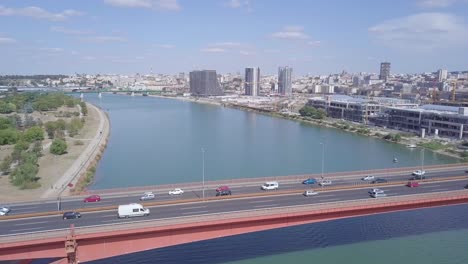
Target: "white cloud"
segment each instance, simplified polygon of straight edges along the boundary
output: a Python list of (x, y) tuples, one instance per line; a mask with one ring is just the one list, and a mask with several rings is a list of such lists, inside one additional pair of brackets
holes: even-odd
[(69, 9), (70, 10), (65, 10), (59, 13), (52, 13), (48, 11), (38, 7), (32, 6), (21, 8), (8, 8), (0, 5), (0, 16), (21, 16), (34, 18), (39, 19), (43, 19), (53, 21), (62, 21), (74, 16), (78, 16), (84, 14), (78, 11)]
[(213, 47), (211, 48), (205, 48), (200, 51), (204, 52), (217, 53), (222, 53), (227, 51), (226, 49)]
[(174, 45), (168, 44), (159, 44), (154, 46), (165, 49), (170, 49), (174, 48)]
[(319, 41), (308, 41), (307, 44), (311, 46), (320, 46), (321, 42)]
[(253, 10), (253, 8), (251, 6), (251, 1), (249, 0), (229, 0), (225, 5), (230, 8), (236, 9), (243, 8), (247, 8), (245, 9), (249, 12), (252, 12)]
[(219, 42), (217, 43), (212, 44), (209, 46), (221, 47), (225, 47), (229, 48), (234, 47), (238, 47), (242, 46), (242, 44), (237, 42)]
[(245, 55), (252, 55), (256, 54), (253, 52), (242, 50), (238, 52), (240, 53), (238, 54)]
[(142, 8), (154, 9), (165, 10), (175, 11), (180, 10), (180, 6), (177, 1), (178, 0), (104, 0), (105, 3), (115, 6), (119, 7)]
[(457, 1), (455, 0), (422, 0), (418, 2), (418, 4), (419, 6), (425, 8), (438, 8), (447, 7), (455, 3)]
[(80, 30), (68, 29), (64, 27), (60, 26), (52, 26), (54, 27), (50, 27), (50, 30), (54, 32), (57, 32), (69, 35), (83, 35), (90, 34), (93, 32), (89, 31), (84, 31)]
[(51, 52), (53, 53), (62, 52), (65, 50), (62, 48), (40, 48), (41, 51)]
[(108, 42), (126, 42), (127, 40), (127, 39), (122, 37), (116, 36), (95, 36), (93, 37), (83, 38), (80, 40), (87, 42), (101, 43)]
[(12, 38), (4, 37), (0, 37), (0, 44), (9, 44), (16, 43), (16, 40)]
[(265, 49), (264, 52), (267, 53), (278, 53), (281, 51), (277, 49)]
[(468, 42), (468, 32), (467, 27), (462, 18), (451, 14), (443, 13), (421, 13), (400, 18), (389, 20), (369, 28), (369, 32), (379, 41), (386, 45), (398, 48), (420, 51), (427, 51), (442, 47), (447, 47), (455, 45), (464, 44)]
[(282, 31), (276, 32), (272, 34), (271, 33), (271, 37), (279, 39), (290, 39), (303, 40), (311, 38), (304, 32), (304, 31), (303, 27), (299, 26), (287, 26), (289, 27), (284, 27)]
[(93, 56), (84, 56), (83, 59), (86, 60), (90, 60), (88, 61), (94, 60), (97, 58)]

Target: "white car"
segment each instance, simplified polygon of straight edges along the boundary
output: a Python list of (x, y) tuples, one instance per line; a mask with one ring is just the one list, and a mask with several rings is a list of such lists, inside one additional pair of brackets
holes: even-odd
[(140, 201), (152, 200), (156, 198), (155, 197), (154, 193), (150, 192), (146, 192), (143, 194), (144, 195), (140, 197)]
[(305, 196), (311, 196), (318, 195), (318, 192), (317, 192), (313, 190), (307, 190), (302, 194)]
[(265, 182), (261, 187), (262, 190), (276, 190), (280, 187), (279, 186), (278, 182), (274, 181), (270, 182)]
[(376, 178), (373, 176), (367, 176), (361, 179), (364, 181), (372, 181)]
[(332, 183), (332, 181), (330, 180), (324, 180), (320, 182), (319, 185), (322, 186), (331, 185)]
[(184, 193), (184, 191), (182, 189), (178, 188), (175, 189), (170, 191), (169, 190), (169, 195), (180, 195)]
[(11, 210), (9, 207), (2, 206), (1, 208), (0, 206), (0, 216), (3, 216), (8, 214)]
[(384, 193), (384, 190), (379, 189), (376, 188), (372, 189), (368, 192), (372, 194), (372, 193), (381, 194), (379, 193)]
[(384, 193), (371, 193), (371, 197), (376, 198), (382, 197), (386, 197), (386, 194)]
[(412, 171), (412, 175), (419, 176), (423, 176), (425, 173), (425, 171), (423, 170), (417, 170), (413, 172)]

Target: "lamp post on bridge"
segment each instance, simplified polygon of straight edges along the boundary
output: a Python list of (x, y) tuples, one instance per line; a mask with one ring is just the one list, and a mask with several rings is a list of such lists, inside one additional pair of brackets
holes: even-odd
[(202, 156), (202, 196), (203, 202), (205, 199), (205, 149), (203, 148), (201, 148)]
[[(321, 168), (321, 180), (323, 183), (324, 179), (324, 156), (325, 146), (325, 142), (320, 142), (320, 143), (322, 146), (322, 153)], [(323, 188), (323, 184), (321, 184), (322, 189)]]

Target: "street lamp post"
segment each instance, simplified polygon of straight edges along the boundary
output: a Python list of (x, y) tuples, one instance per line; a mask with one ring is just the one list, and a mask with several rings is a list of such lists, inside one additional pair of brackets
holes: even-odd
[(424, 157), (425, 151), (423, 150), (425, 150), (423, 147), (422, 152), (422, 156), (421, 167), (421, 171), (424, 171)]
[(205, 152), (204, 148), (201, 148), (202, 154), (202, 194), (203, 202), (205, 199)]
[(323, 182), (324, 176), (324, 157), (325, 143), (323, 142), (319, 143), (322, 145), (322, 156), (321, 171), (321, 176)]

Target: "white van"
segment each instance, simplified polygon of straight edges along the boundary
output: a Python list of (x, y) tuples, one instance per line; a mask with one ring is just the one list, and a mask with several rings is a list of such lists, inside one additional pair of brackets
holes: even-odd
[(274, 181), (270, 181), (272, 182), (265, 182), (261, 187), (262, 190), (276, 190), (280, 187), (279, 186), (278, 182)]
[(150, 210), (148, 208), (144, 208), (141, 204), (133, 203), (131, 204), (123, 205), (119, 205), (118, 210), (118, 217), (121, 218), (125, 218), (139, 216), (146, 216), (150, 214)]

